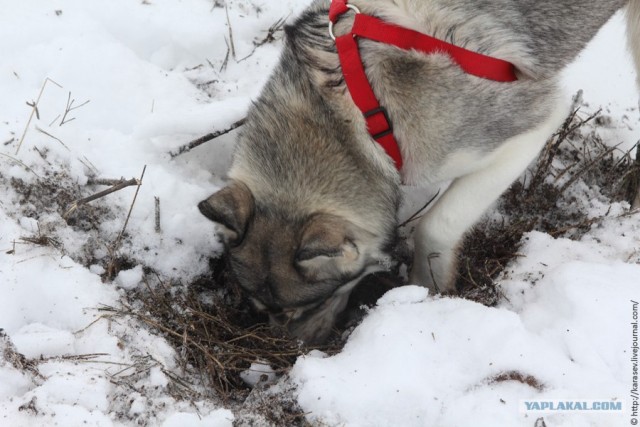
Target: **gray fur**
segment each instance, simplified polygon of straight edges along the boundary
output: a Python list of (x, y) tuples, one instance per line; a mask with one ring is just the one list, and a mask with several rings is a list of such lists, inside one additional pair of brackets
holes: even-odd
[[(622, 0), (611, 0), (588, 4), (575, 0), (367, 0), (353, 0), (362, 11), (467, 48), (513, 62), (518, 69), (519, 81), (502, 84), (467, 75), (444, 54), (424, 55), (368, 41), (360, 41), (361, 52), (370, 81), (382, 105), (387, 108), (406, 164), (399, 175), (386, 155), (368, 136), (362, 115), (355, 107), (345, 87), (335, 48), (327, 32), (329, 0), (316, 0), (287, 31), (287, 38), (279, 65), (251, 110), (239, 139), (229, 175), (237, 187), (249, 189), (250, 195), (214, 194), (200, 206), (204, 214), (226, 227), (234, 241), (229, 241), (229, 253), (241, 285), (251, 294), (259, 307), (269, 310), (275, 323), (286, 323), (293, 334), (306, 341), (325, 340), (352, 287), (364, 273), (389, 267), (388, 251), (395, 241), (400, 183), (425, 184), (460, 178), (489, 166), (505, 142), (520, 137), (548, 119), (556, 102), (558, 72), (573, 59), (614, 12), (628, 3)], [(450, 260), (442, 267), (439, 280), (450, 282), (455, 261)], [(334, 28), (339, 35), (351, 26), (352, 14), (346, 14)], [(454, 251), (460, 237), (453, 233), (444, 250)], [(235, 209), (241, 221), (229, 219)], [(640, 0), (633, 0), (636, 13)], [(436, 283), (421, 283), (432, 288)]]

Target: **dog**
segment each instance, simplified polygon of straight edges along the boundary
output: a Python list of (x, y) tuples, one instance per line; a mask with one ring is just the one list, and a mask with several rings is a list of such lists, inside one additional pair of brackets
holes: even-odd
[[(331, 0), (315, 0), (287, 30), (281, 60), (249, 113), (236, 145), (228, 185), (197, 205), (202, 213), (217, 224), (227, 248), (231, 269), (257, 308), (268, 312), (273, 323), (285, 325), (291, 335), (311, 344), (325, 341), (356, 283), (368, 273), (389, 269), (392, 263), (390, 252), (396, 243), (401, 184), (420, 185), (449, 181), (453, 182), (419, 222), (414, 233), (414, 258), (409, 280), (437, 292), (455, 292), (456, 253), (464, 234), (532, 161), (569, 112), (569, 103), (559, 99), (558, 76), (617, 10), (627, 6), (628, 39), (636, 67), (640, 69), (640, 0), (605, 0), (588, 4), (577, 0), (349, 0), (330, 21)], [(466, 72), (450, 53), (437, 49), (429, 53), (401, 48), (366, 38), (347, 35), (359, 16), (373, 17), (391, 25), (421, 33), (469, 52), (506, 62), (513, 70), (513, 79), (497, 81)], [(336, 43), (349, 41), (355, 40), (368, 82), (382, 108), (373, 111), (393, 124), (392, 132), (402, 164), (370, 135), (370, 124), (354, 99), (346, 77)]]

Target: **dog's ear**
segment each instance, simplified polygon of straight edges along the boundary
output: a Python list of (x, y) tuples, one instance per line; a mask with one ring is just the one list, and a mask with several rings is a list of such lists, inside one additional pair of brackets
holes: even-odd
[(223, 226), (222, 233), (229, 243), (233, 244), (241, 241), (254, 210), (254, 200), (251, 192), (246, 185), (238, 181), (234, 181), (228, 186), (220, 190), (198, 204), (198, 208), (203, 215), (213, 221)]
[(337, 279), (345, 275), (349, 275), (360, 270), (363, 263), (363, 257), (357, 245), (357, 235), (360, 230), (350, 222), (335, 215), (319, 214), (311, 218), (303, 229), (298, 250), (296, 256), (296, 262), (307, 279), (313, 281), (318, 281), (330, 279)]

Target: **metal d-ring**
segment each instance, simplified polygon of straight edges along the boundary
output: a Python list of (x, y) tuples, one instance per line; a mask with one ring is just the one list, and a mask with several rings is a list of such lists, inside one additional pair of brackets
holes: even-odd
[[(330, 21), (329, 24), (329, 33), (331, 38), (335, 41), (336, 39), (336, 37), (333, 31), (333, 28), (334, 22)], [(346, 4), (346, 7), (352, 10), (357, 14), (359, 14), (361, 13), (359, 9), (355, 6), (351, 4)]]

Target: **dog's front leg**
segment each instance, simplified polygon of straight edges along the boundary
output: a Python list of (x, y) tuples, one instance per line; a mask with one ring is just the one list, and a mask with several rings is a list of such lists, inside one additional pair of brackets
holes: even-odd
[(457, 249), (465, 233), (483, 214), (490, 205), (494, 202), (525, 169), (541, 149), (546, 141), (561, 124), (566, 115), (567, 108), (563, 105), (557, 107), (553, 113), (541, 124), (530, 131), (509, 139), (481, 162), (483, 167), (455, 180), (443, 195), (419, 222), (414, 235), (415, 248), (413, 265), (410, 278), (411, 282), (428, 287), (432, 292), (455, 292), (455, 284), (457, 261)]

